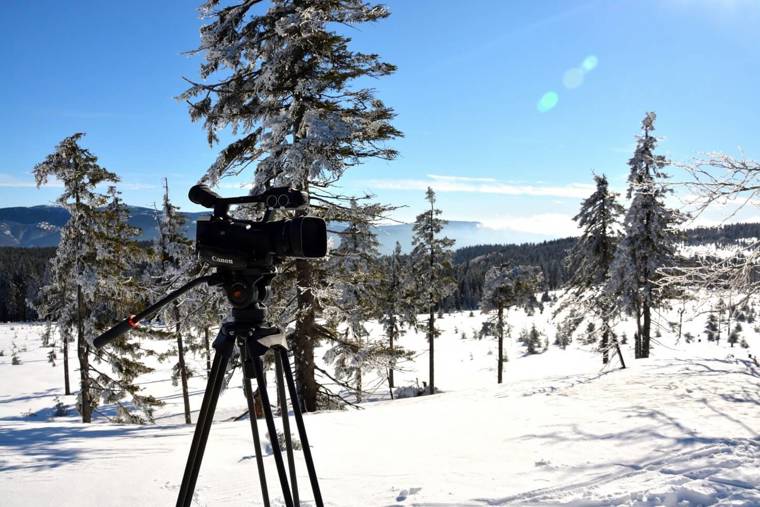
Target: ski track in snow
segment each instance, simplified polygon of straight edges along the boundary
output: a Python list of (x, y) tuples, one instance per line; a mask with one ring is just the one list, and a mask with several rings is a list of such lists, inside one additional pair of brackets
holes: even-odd
[[(363, 409), (309, 414), (304, 418), (327, 506), (494, 506), (517, 505), (586, 507), (617, 506), (760, 506), (760, 372), (742, 349), (706, 343), (657, 346), (653, 359), (633, 361), (629, 343), (624, 349), (630, 368), (600, 367), (598, 354), (574, 345), (563, 352), (553, 347), (538, 356), (525, 356), (520, 344), (508, 343), (504, 385), (495, 385), (495, 341), (459, 337), (480, 327), (483, 316), (462, 314), (444, 317), (436, 346), (437, 376), (442, 393), (436, 396), (387, 401), (387, 387), (376, 381), (377, 389)], [(0, 325), (0, 431), (0, 505), (172, 505), (175, 500), (193, 429), (181, 423), (182, 398), (167, 379), (168, 365), (144, 378), (142, 386), (168, 403), (156, 413), (158, 424), (150, 426), (119, 425), (102, 422), (86, 426), (77, 422), (76, 414), (56, 418), (52, 410), (57, 396), (71, 408), (75, 398), (61, 396), (61, 365), (51, 368), (39, 343), (41, 325)], [(235, 378), (221, 398), (195, 494), (194, 505), (261, 505), (248, 420), (229, 420), (243, 412), (245, 401)], [(425, 338), (411, 332), (402, 342), (420, 355), (397, 372), (398, 385), (409, 385), (426, 378)], [(281, 506), (272, 453), (264, 453), (272, 505)], [(301, 453), (296, 453), (302, 505), (313, 505)], [(205, 382), (203, 375), (190, 379), (194, 422)], [(754, 354), (760, 349), (760, 337), (745, 325), (745, 333)], [(523, 314), (509, 315), (516, 332), (531, 320)], [(21, 366), (10, 365), (11, 340), (20, 348)], [(688, 323), (696, 336), (705, 325), (702, 316)], [(533, 318), (548, 331), (545, 314)], [(202, 371), (202, 357), (192, 359)], [(72, 382), (76, 382), (76, 369), (71, 365)]]

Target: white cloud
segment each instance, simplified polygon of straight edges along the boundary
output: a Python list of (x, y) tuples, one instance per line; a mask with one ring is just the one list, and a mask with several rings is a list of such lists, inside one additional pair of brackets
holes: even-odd
[(508, 216), (481, 220), (481, 225), (486, 228), (497, 230), (508, 230), (541, 235), (556, 237), (576, 236), (579, 232), (575, 222), (572, 220), (572, 216), (555, 213), (540, 214), (525, 216)]
[(418, 179), (382, 179), (368, 180), (368, 184), (375, 188), (401, 190), (425, 190), (428, 186), (439, 192), (454, 192), (512, 195), (563, 197), (576, 198), (585, 198), (594, 190), (594, 186), (589, 184), (573, 183), (563, 186), (537, 185), (524, 185), (501, 182), (487, 178), (477, 178), (454, 176), (429, 175), (430, 179), (426, 180)]
[[(0, 173), (0, 187), (5, 188), (34, 188), (37, 186), (34, 180), (30, 179), (20, 179), (12, 175)], [(44, 187), (63, 187), (63, 184), (55, 178), (50, 178), (46, 184), (42, 185)]]
[[(0, 173), (0, 188), (36, 188), (37, 186), (35, 181), (31, 179), (20, 179), (12, 175)], [(157, 188), (157, 186), (152, 184), (119, 182), (116, 185), (119, 190), (144, 190)], [(44, 188), (63, 188), (63, 183), (55, 177), (49, 177), (47, 183), (40, 186)], [(105, 187), (110, 184), (104, 183), (98, 187)]]
[(426, 176), (434, 180), (443, 181), (475, 182), (495, 182), (496, 179), (488, 177), (475, 177), (459, 176), (441, 175), (433, 174), (429, 174)]

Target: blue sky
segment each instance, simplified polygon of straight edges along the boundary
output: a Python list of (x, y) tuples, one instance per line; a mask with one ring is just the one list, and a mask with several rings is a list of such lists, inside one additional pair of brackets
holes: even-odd
[[(376, 52), (400, 68), (395, 75), (370, 83), (398, 115), (396, 124), (406, 136), (393, 144), (402, 154), (395, 162), (371, 161), (348, 172), (341, 183), (346, 192), (372, 191), (382, 201), (404, 206), (395, 217), (410, 221), (422, 207), (424, 186), (436, 187), (445, 218), (478, 221), (517, 234), (563, 235), (591, 179), (591, 170), (607, 173), (614, 187), (623, 190), (634, 139), (645, 111), (657, 111), (662, 152), (678, 160), (706, 151), (719, 150), (760, 158), (758, 129), (760, 78), (760, 3), (756, 0), (471, 0), (390, 0), (391, 17), (380, 23), (347, 30), (357, 49)], [(124, 198), (131, 204), (149, 206), (159, 200), (161, 177), (168, 176), (173, 195), (184, 210), (198, 209), (185, 200), (186, 191), (212, 162), (219, 147), (208, 147), (201, 125), (191, 123), (184, 105), (173, 98), (186, 88), (181, 76), (196, 78), (201, 58), (181, 54), (197, 46), (200, 22), (195, 1), (12, 1), (4, 3), (0, 51), (4, 74), (0, 88), (0, 207), (51, 203), (59, 188), (34, 189), (30, 171), (62, 138), (76, 131), (88, 132), (84, 144), (98, 156), (102, 164), (121, 175)], [(236, 195), (235, 182), (228, 181), (221, 193)]]

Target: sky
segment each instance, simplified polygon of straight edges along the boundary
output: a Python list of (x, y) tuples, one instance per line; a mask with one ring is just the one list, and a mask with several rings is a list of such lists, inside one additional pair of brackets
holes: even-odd
[[(760, 159), (758, 130), (760, 78), (760, 0), (388, 0), (391, 17), (376, 24), (344, 28), (355, 50), (377, 53), (399, 68), (395, 74), (369, 83), (397, 114), (394, 124), (405, 136), (391, 144), (401, 153), (395, 161), (372, 160), (349, 170), (339, 184), (346, 193), (372, 192), (382, 202), (400, 206), (393, 218), (411, 222), (424, 206), (424, 189), (433, 186), (445, 219), (482, 222), (487, 227), (514, 233), (515, 238), (569, 236), (580, 200), (591, 192), (592, 172), (607, 174), (614, 189), (623, 192), (636, 135), (646, 111), (656, 111), (661, 154), (683, 161), (704, 152), (721, 151)], [(198, 2), (189, 0), (114, 2), (91, 1), (11, 0), (3, 3), (0, 55), (3, 67), (0, 92), (0, 208), (53, 203), (61, 188), (36, 189), (30, 171), (65, 137), (79, 131), (88, 133), (82, 143), (98, 157), (101, 164), (120, 175), (124, 199), (130, 204), (150, 207), (160, 201), (162, 178), (167, 176), (173, 198), (186, 211), (200, 210), (186, 199), (187, 189), (202, 176), (222, 146), (209, 146), (201, 125), (190, 121), (186, 105), (175, 99), (188, 85), (182, 78), (197, 79), (202, 57), (185, 54), (199, 43)], [(246, 192), (238, 186), (253, 178), (250, 172), (224, 182), (218, 192), (230, 196)]]

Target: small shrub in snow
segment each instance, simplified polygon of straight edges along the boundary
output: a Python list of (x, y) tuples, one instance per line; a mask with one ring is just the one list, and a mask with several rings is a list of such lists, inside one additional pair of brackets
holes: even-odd
[(425, 394), (426, 390), (425, 388), (414, 385), (408, 386), (401, 386), (394, 389), (394, 399), (417, 397)]
[(469, 316), (470, 318), (474, 317), (474, 312), (472, 311), (469, 312)]
[[(277, 439), (281, 450), (285, 450), (286, 448), (285, 436), (284, 432), (277, 431)], [(292, 447), (295, 450), (302, 450), (302, 445), (300, 441), (291, 433), (291, 437)], [(269, 437), (269, 434), (266, 435)]]
[(53, 413), (53, 417), (62, 417), (68, 415), (68, 410), (66, 406), (60, 399), (57, 395), (54, 399), (55, 403)]
[(11, 364), (14, 365), (20, 365), (21, 361), (18, 355), (18, 349), (14, 341), (12, 343)]
[(4, 350), (0, 350), (0, 357), (4, 357), (5, 353)]
[(544, 342), (544, 338), (534, 325), (532, 325), (531, 330), (522, 330), (519, 340), (522, 343), (527, 347), (527, 354), (536, 354), (545, 351)]
[(740, 346), (743, 348), (749, 348), (749, 345), (745, 338), (742, 338), (740, 342)]
[(693, 334), (689, 332), (687, 332), (684, 334), (684, 338), (686, 342), (687, 343), (691, 343), (693, 342), (695, 338)]

